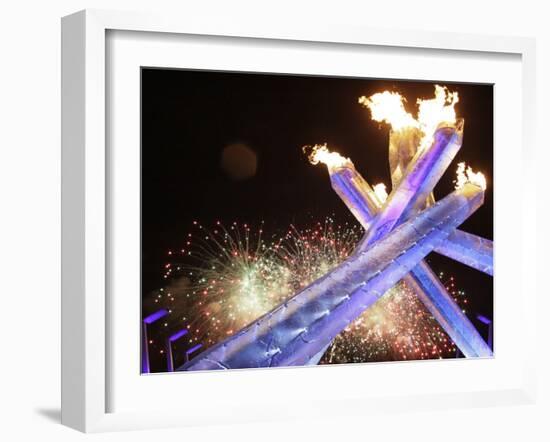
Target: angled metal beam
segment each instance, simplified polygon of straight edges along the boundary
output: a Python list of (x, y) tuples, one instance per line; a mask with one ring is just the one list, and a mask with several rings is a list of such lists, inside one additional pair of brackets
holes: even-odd
[(439, 246), (434, 251), (436, 252), (489, 275), (493, 276), (493, 241), (457, 229)]
[(363, 250), (387, 234), (396, 226), (404, 222), (423, 205), (450, 164), (461, 146), (463, 133), (463, 124), (459, 123), (456, 127), (441, 127), (435, 131), (431, 147), (417, 152), (409, 164), (398, 186), (393, 188), (389, 196), (376, 216), (359, 247)]

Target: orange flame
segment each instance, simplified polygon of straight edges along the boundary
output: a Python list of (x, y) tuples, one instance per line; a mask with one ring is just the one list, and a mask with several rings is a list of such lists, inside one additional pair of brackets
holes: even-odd
[(368, 108), (371, 112), (372, 119), (379, 122), (385, 122), (391, 125), (392, 128), (397, 131), (405, 128), (418, 126), (418, 122), (405, 110), (404, 105), (405, 99), (399, 93), (395, 92), (383, 91), (385, 92), (377, 93), (368, 98), (364, 96), (359, 98), (359, 103)]
[(419, 129), (422, 135), (420, 143), (420, 149), (424, 149), (430, 146), (433, 141), (433, 135), (439, 125), (443, 124), (456, 125), (456, 113), (454, 107), (459, 100), (458, 92), (451, 92), (445, 87), (439, 85), (435, 85), (434, 99), (417, 99), (418, 111), (418, 115), (416, 119), (409, 113), (405, 109), (404, 104), (406, 101), (399, 93), (386, 91), (375, 94), (368, 98), (364, 96), (359, 98), (359, 103), (370, 109), (372, 120), (389, 123), (393, 131), (397, 131), (414, 128)]
[(379, 183), (373, 186), (373, 190), (380, 204), (383, 204), (386, 200), (388, 196), (388, 195), (385, 184), (383, 183)]
[(417, 99), (418, 109), (418, 120), (420, 129), (424, 135), (420, 143), (420, 148), (424, 149), (430, 146), (433, 141), (433, 136), (438, 126), (442, 124), (456, 125), (456, 113), (454, 107), (459, 100), (458, 92), (451, 92), (445, 87), (435, 85), (435, 96), (433, 99), (423, 100)]
[[(308, 158), (311, 164), (315, 165), (319, 163), (323, 163), (330, 169), (348, 166), (352, 164), (350, 159), (342, 156), (338, 153), (329, 151), (326, 143), (321, 145), (314, 145)], [(304, 152), (306, 149), (304, 147)]]
[(472, 167), (466, 166), (465, 162), (458, 163), (457, 172), (457, 178), (455, 182), (455, 189), (461, 189), (466, 183), (470, 183), (476, 185), (482, 189), (485, 190), (487, 186), (486, 179), (484, 175), (480, 172), (473, 172)]

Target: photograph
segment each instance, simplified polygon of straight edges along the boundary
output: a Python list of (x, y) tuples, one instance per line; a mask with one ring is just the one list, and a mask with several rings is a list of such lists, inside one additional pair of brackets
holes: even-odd
[(340, 77), (271, 73), (194, 70), (141, 67), (141, 317), (135, 320), (141, 331), (141, 374), (213, 370), (223, 370), (493, 357), (493, 304), (493, 84), (444, 82), (433, 79), (423, 80)]

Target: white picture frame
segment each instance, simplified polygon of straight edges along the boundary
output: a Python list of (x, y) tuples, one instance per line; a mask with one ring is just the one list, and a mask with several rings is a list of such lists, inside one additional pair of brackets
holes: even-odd
[[(165, 35), (194, 35), (293, 42), (334, 43), (341, 45), (375, 46), (381, 48), (426, 49), (434, 51), (463, 51), (476, 54), (509, 54), (521, 57), (521, 149), (522, 169), (517, 173), (528, 176), (535, 163), (534, 126), (535, 92), (535, 44), (533, 39), (411, 31), (392, 32), (366, 28), (349, 28), (342, 26), (300, 26), (241, 23), (212, 23), (187, 18), (120, 12), (87, 10), (62, 18), (62, 332), (62, 423), (85, 432), (207, 424), (211, 419), (199, 407), (195, 414), (163, 410), (109, 411), (109, 393), (112, 388), (109, 372), (112, 359), (107, 330), (111, 321), (108, 296), (108, 244), (112, 239), (107, 224), (110, 207), (106, 122), (108, 118), (107, 33), (114, 31), (161, 33)], [(235, 422), (332, 415), (331, 401), (338, 401), (339, 414), (360, 414), (382, 409), (390, 411), (418, 408), (445, 408), (508, 403), (532, 403), (535, 391), (534, 360), (528, 356), (535, 351), (533, 338), (520, 355), (522, 370), (521, 380), (502, 387), (455, 393), (432, 391), (427, 395), (389, 394), (359, 401), (355, 398), (330, 396), (325, 400), (313, 399), (309, 407), (270, 407), (268, 403), (252, 404), (237, 399), (234, 410), (215, 414), (217, 422)], [(536, 192), (521, 185), (517, 193), (522, 199), (520, 260), (525, 265), (535, 254), (536, 239), (534, 229), (528, 228), (534, 217)], [(521, 325), (525, 337), (534, 336), (535, 323), (526, 319), (536, 304), (535, 279), (523, 278), (521, 282), (521, 307), (525, 309)], [(246, 383), (247, 371), (240, 371), (234, 378)], [(258, 384), (266, 379), (254, 371)], [(356, 377), (361, 365), (353, 368)], [(343, 368), (334, 366), (332, 373)]]

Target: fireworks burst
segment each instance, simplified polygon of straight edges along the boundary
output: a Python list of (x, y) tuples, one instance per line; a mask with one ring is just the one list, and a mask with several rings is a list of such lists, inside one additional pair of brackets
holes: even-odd
[[(194, 233), (189, 233), (184, 247), (178, 251), (168, 251), (170, 262), (165, 265), (164, 274), (168, 284), (153, 295), (155, 306), (168, 308), (170, 313), (166, 325), (184, 327), (189, 331), (189, 344), (200, 343), (206, 348), (233, 334), (272, 309), (335, 267), (351, 254), (364, 233), (359, 226), (347, 224), (339, 225), (328, 217), (324, 222), (302, 229), (292, 225), (282, 234), (266, 237), (263, 227), (253, 228), (247, 224), (232, 223), (228, 228), (219, 221), (211, 230), (198, 223), (194, 223)], [(320, 363), (337, 363), (454, 357), (456, 349), (451, 341), (413, 293), (401, 282), (390, 290), (374, 305), (365, 312), (335, 339)], [(454, 283), (451, 292), (459, 304), (466, 302), (463, 292), (455, 290)]]
[(386, 293), (375, 305), (365, 312), (336, 338), (331, 347), (322, 359), (321, 363), (339, 363), (417, 359), (429, 359), (455, 356), (456, 348), (450, 339), (433, 318), (418, 299), (415, 293), (407, 287), (404, 283), (400, 282)]

